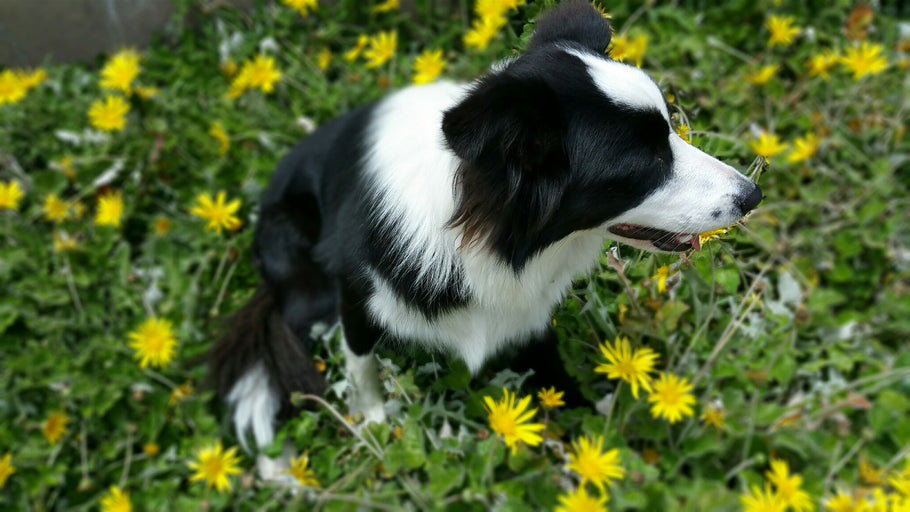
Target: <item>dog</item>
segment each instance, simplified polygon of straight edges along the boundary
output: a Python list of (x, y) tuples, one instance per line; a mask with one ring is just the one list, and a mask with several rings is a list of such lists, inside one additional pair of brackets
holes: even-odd
[(278, 424), (297, 412), (287, 400), (292, 390), (321, 395), (326, 387), (312, 360), (311, 327), (318, 322), (341, 324), (347, 372), (355, 390), (347, 406), (369, 421), (385, 421), (374, 349), (379, 339), (414, 344), (459, 358), (476, 374), (494, 355), (520, 348), (544, 381), (570, 383), (558, 353), (549, 318), (574, 278), (592, 270), (609, 239), (650, 251), (676, 254), (697, 246), (699, 233), (732, 225), (763, 199), (759, 186), (734, 169), (682, 140), (674, 131), (665, 97), (655, 82), (640, 69), (610, 59), (605, 53), (612, 37), (608, 22), (586, 1), (560, 4), (538, 22), (525, 54), (496, 65), (488, 74), (469, 84), (444, 82), (406, 88), (327, 123), (301, 141), (281, 160), (262, 199), (254, 236), (253, 260), (262, 282), (250, 301), (235, 315), (233, 327), (209, 352), (209, 368), (218, 392), (231, 408), (234, 427), (244, 446), (250, 433), (259, 447), (271, 444)]

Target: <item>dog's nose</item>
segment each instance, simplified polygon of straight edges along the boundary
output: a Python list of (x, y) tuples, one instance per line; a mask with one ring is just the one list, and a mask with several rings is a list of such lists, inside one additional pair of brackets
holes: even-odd
[(760, 187), (756, 184), (753, 184), (754, 186), (753, 190), (747, 195), (739, 196), (736, 201), (742, 212), (744, 214), (755, 208), (761, 201), (763, 197)]

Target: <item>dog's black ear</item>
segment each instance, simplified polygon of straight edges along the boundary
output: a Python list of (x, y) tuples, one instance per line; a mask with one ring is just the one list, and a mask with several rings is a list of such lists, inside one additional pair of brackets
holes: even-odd
[(558, 97), (542, 79), (516, 76), (508, 70), (486, 76), (480, 80), (460, 103), (444, 113), (442, 128), (448, 145), (457, 156), (466, 161), (487, 169), (502, 167), (514, 172), (526, 172), (533, 169), (539, 169), (552, 151), (561, 145), (565, 129)]
[(603, 54), (611, 43), (612, 31), (604, 16), (588, 1), (574, 0), (563, 3), (548, 13), (536, 23), (535, 30), (528, 48), (529, 52), (550, 44), (564, 42), (578, 44), (599, 54)]

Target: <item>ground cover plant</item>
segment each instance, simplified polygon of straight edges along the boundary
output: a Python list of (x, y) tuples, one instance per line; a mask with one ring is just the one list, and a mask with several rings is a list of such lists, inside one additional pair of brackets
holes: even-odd
[(314, 126), (398, 87), (443, 79), (468, 80), (525, 45), (538, 12), (553, 2), (490, 0), (471, 2), (416, 1), (411, 12), (401, 12), (396, 2), (280, 0), (239, 11), (216, 2), (177, 1), (177, 16), (149, 49), (101, 56), (95, 64), (0, 70), (0, 503), (3, 510), (514, 510), (910, 511), (910, 334), (907, 103), (910, 42), (899, 35), (897, 14), (850, 2), (723, 2), (706, 10), (701, 2), (597, 2), (616, 30), (611, 56), (647, 69), (665, 91), (681, 136), (758, 179), (767, 198), (745, 225), (705, 235), (701, 252), (664, 257), (606, 244), (599, 271), (580, 278), (553, 317), (567, 366), (593, 406), (568, 411), (554, 389), (534, 393), (522, 385), (525, 376), (505, 371), (471, 379), (464, 367), (437, 354), (380, 353), (390, 423), (364, 428), (345, 412), (346, 383), (336, 330), (314, 333), (328, 341), (317, 362), (332, 386), (324, 399), (296, 394), (294, 401), (311, 407), (284, 428), (269, 453), (277, 454), (286, 439), (301, 451), (290, 473), (302, 486), (296, 489), (260, 485), (255, 476), (255, 455), (241, 450), (204, 380), (202, 357), (225, 319), (256, 287), (248, 251), (258, 198), (278, 158)]

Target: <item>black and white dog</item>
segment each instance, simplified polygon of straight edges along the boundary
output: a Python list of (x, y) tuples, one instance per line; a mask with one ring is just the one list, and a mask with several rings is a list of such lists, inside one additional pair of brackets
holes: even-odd
[(731, 225), (761, 202), (759, 187), (729, 166), (686, 143), (674, 131), (664, 96), (654, 81), (637, 68), (611, 60), (605, 53), (612, 35), (607, 22), (587, 1), (564, 3), (539, 21), (526, 54), (500, 65), (472, 84), (441, 83), (407, 88), (332, 121), (305, 138), (280, 162), (261, 203), (253, 251), (262, 286), (235, 318), (233, 329), (211, 349), (210, 370), (219, 392), (230, 405), (239, 438), (252, 434), (258, 446), (270, 445), (278, 422), (294, 412), (287, 399), (292, 390), (321, 394), (326, 387), (309, 354), (312, 324), (342, 322), (347, 370), (356, 390), (348, 405), (372, 422), (385, 419), (373, 349), (380, 338), (415, 343), (459, 357), (475, 373), (493, 356), (511, 347), (526, 346), (539, 374), (561, 377), (564, 371), (550, 329), (550, 315), (574, 277), (589, 271), (597, 261), (607, 238), (652, 251), (679, 252), (697, 244), (698, 233)]

